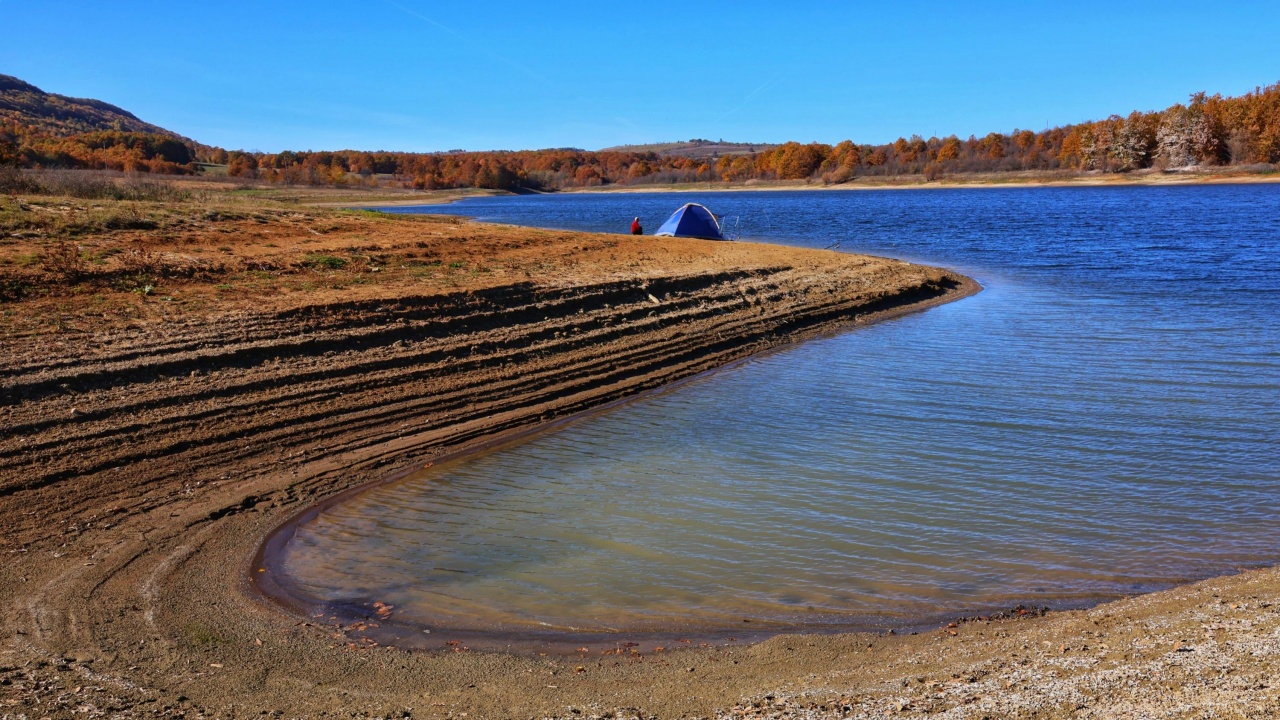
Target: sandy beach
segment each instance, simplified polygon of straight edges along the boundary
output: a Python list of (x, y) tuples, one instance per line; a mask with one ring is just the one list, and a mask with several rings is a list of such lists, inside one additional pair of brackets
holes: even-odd
[(791, 635), (755, 642), (687, 643), (655, 653), (619, 646), (567, 655), (473, 649), (443, 633), (434, 649), (410, 651), (371, 641), (361, 628), (300, 613), (257, 592), (255, 559), (265, 537), (296, 514), (336, 494), (714, 369), (778, 346), (957, 300), (980, 290), (974, 281), (946, 270), (881, 258), (768, 245), (537, 230), (460, 221), (260, 204), (140, 203), (116, 210), (148, 222), (112, 223), (87, 202), (32, 198), (8, 201), (5, 213), (47, 224), (77, 214), (77, 244), (102, 262), (72, 269), (22, 260), (49, 248), (18, 242), (0, 248), (11, 298), (1, 305), (0, 553), (0, 718), (77, 717), (872, 717), (1025, 718), (1206, 717), (1272, 718), (1280, 714), (1280, 571), (1254, 570), (1066, 613), (1014, 608), (998, 617), (961, 618), (915, 634)]

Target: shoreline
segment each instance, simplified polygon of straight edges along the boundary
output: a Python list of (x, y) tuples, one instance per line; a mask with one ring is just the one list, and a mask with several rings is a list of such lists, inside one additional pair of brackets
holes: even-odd
[(1085, 173), (1059, 176), (1031, 177), (1012, 175), (1004, 177), (997, 173), (977, 175), (972, 178), (953, 176), (933, 181), (918, 180), (913, 176), (893, 176), (880, 181), (871, 177), (836, 184), (815, 184), (803, 181), (766, 181), (755, 183), (694, 183), (657, 186), (653, 189), (629, 185), (612, 185), (593, 188), (574, 188), (558, 191), (562, 193), (699, 192), (816, 191), (919, 190), (960, 189), (1100, 187), (1154, 187), (1280, 183), (1280, 172), (1261, 173), (1243, 172), (1232, 173), (1194, 172), (1183, 173), (1105, 174)]
[(376, 200), (364, 203), (311, 203), (318, 207), (371, 208), (447, 204), (474, 197), (513, 195), (538, 195), (616, 193), (729, 193), (748, 192), (920, 190), (1027, 188), (1159, 187), (1280, 183), (1280, 172), (1167, 171), (1163, 172), (1142, 171), (1137, 173), (1082, 173), (1031, 177), (1019, 174), (983, 173), (973, 177), (951, 176), (928, 182), (920, 176), (892, 176), (881, 180), (873, 177), (859, 178), (843, 183), (826, 185), (802, 181), (765, 181), (661, 184), (647, 185), (613, 184), (597, 187), (577, 187), (546, 191), (513, 192), (498, 190), (461, 193), (457, 190), (416, 191), (421, 194), (412, 199)]
[[(920, 309), (919, 300), (941, 304), (978, 287), (955, 273), (886, 259), (773, 246), (587, 234), (425, 219), (345, 218), (338, 232), (327, 214), (304, 226), (270, 225), (272, 254), (284, 229), (309, 256), (358, 241), (378, 248), (380, 267), (394, 268), (394, 254), (450, 248), (509, 258), (501, 275), (431, 265), (432, 277), (308, 270), (334, 289), (222, 299), (218, 315), (152, 316), (117, 326), (91, 313), (81, 327), (58, 314), (58, 328), (6, 336), (0, 381), (9, 398), (0, 445), (1, 597), (9, 612), (0, 618), (0, 712), (66, 716), (85, 706), (123, 716), (256, 717), (265, 712), (291, 716), (472, 717), (885, 717), (906, 713), (955, 717), (1097, 717), (1171, 715), (1189, 708), (1218, 709), (1246, 696), (1258, 717), (1280, 710), (1280, 689), (1270, 680), (1280, 666), (1280, 568), (1256, 570), (1042, 617), (968, 618), (919, 634), (778, 635), (752, 644), (717, 645), (686, 637), (661, 653), (623, 646), (562, 656), (473, 651), (445, 632), (432, 650), (408, 652), (359, 636), (379, 614), (351, 622), (286, 612), (253, 590), (254, 554), (281, 523), (329, 498), (512, 432), (530, 431), (792, 342), (870, 321), (869, 307)], [(34, 300), (26, 312), (66, 312)], [(259, 221), (247, 218), (237, 232), (250, 237)], [(528, 251), (537, 263), (516, 263)]]

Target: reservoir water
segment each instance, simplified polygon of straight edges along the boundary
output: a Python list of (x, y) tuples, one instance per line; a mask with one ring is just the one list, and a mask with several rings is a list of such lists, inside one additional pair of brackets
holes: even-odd
[(680, 203), (703, 202), (749, 239), (884, 255), (953, 268), (980, 280), (986, 291), (953, 304), (772, 353), (506, 447), (418, 473), (335, 504), (299, 527), (281, 555), (288, 584), (301, 594), (335, 606), (394, 605), (399, 620), (469, 629), (613, 631), (760, 628), (906, 625), (940, 615), (984, 612), (1026, 602), (1064, 608), (1280, 561), (1280, 185), (570, 195), (485, 198), (396, 212), (458, 213), (486, 220), (560, 228), (623, 232), (637, 214), (650, 232)]

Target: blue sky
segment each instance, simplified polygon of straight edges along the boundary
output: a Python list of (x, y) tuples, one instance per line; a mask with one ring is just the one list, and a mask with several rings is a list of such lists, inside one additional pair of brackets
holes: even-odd
[(1280, 80), (1280, 2), (900, 2), (896, 3), (748, 2), (442, 2), (423, 0), (367, 0), (363, 2), (84, 2), (0, 0), (6, 27), (0, 49), (0, 73), (15, 75), (48, 91), (111, 101), (150, 121), (206, 143), (244, 149), (478, 150), (605, 146), (703, 137), (752, 142), (884, 142), (913, 134), (964, 135), (1047, 126), (1166, 107), (1199, 90), (1233, 95)]

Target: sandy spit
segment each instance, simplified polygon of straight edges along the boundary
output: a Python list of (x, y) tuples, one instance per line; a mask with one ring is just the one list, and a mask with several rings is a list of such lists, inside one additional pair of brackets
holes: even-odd
[[(348, 629), (293, 613), (253, 591), (254, 555), (262, 539), (288, 517), (321, 499), (469, 446), (634, 395), (786, 343), (958, 299), (979, 288), (951, 272), (879, 258), (753, 245), (666, 242), (643, 246), (644, 271), (614, 245), (601, 251), (621, 256), (575, 274), (416, 294), (405, 286), (363, 296), (280, 301), (134, 326), (9, 335), (0, 356), (0, 603), (0, 718), (79, 717), (891, 717), (1276, 717), (1280, 712), (1280, 573), (1258, 570), (1074, 612), (963, 621), (916, 635), (781, 636), (753, 645), (679, 646), (660, 653), (594, 652), (575, 657), (469, 651), (442, 634), (436, 651), (408, 652), (363, 641)], [(488, 229), (495, 243), (522, 230)]]

